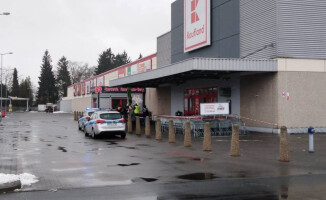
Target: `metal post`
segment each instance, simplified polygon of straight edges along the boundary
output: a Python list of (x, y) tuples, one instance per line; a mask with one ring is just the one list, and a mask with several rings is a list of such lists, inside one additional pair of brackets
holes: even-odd
[(29, 110), (29, 100), (27, 100), (27, 106), (26, 104), (27, 108), (26, 112), (30, 111)]
[(309, 153), (313, 153), (314, 151), (314, 135), (313, 134), (309, 134)]
[(314, 137), (315, 129), (313, 127), (309, 127), (308, 129), (309, 139), (309, 153), (314, 153)]

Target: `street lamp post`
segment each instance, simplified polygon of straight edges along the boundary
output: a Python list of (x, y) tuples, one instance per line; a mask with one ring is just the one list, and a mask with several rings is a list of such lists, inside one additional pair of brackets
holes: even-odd
[[(8, 71), (12, 71), (15, 69), (9, 69), (11, 68), (3, 70), (6, 71), (5, 74), (5, 86), (6, 84), (5, 98), (8, 98), (8, 80), (7, 81), (8, 75)], [(7, 113), (7, 101), (8, 99), (5, 101), (5, 109), (4, 109)]]
[(1, 95), (0, 106), (0, 110), (1, 112), (0, 117), (0, 121), (2, 121), (2, 97), (3, 99), (2, 90), (2, 86), (3, 88), (2, 81), (2, 71), (3, 61), (3, 57), (4, 55), (13, 54), (12, 52), (7, 52), (9, 53), (4, 53), (0, 54), (1, 56), (1, 67), (0, 72), (1, 78), (0, 76), (1, 82), (1, 87), (0, 85), (1, 90), (0, 95), (1, 93), (0, 97)]

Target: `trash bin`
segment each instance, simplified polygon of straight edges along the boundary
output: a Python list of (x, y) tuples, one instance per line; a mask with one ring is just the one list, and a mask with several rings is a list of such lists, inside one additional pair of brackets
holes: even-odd
[(5, 117), (6, 115), (6, 111), (4, 110), (3, 109), (1, 113), (2, 117)]

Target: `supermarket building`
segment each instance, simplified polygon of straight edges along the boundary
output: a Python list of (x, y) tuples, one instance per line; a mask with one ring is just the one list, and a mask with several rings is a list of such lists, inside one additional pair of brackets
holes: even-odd
[[(128, 76), (115, 77), (108, 80), (105, 85), (112, 87), (122, 87), (147, 88), (143, 94), (146, 104), (154, 115), (174, 115), (176, 111), (181, 111), (185, 115), (200, 115), (199, 103), (214, 102), (226, 102), (230, 103), (231, 114), (241, 116), (249, 128), (254, 131), (273, 132), (278, 129), (276, 125), (285, 125), (290, 128), (290, 132), (306, 132), (306, 128), (310, 126), (316, 127), (318, 131), (325, 132), (326, 124), (326, 92), (324, 88), (326, 84), (326, 2), (321, 0), (302, 1), (290, 0), (178, 0), (171, 4), (171, 31), (157, 38), (157, 53), (151, 58), (154, 64), (150, 70)], [(73, 87), (69, 87), (69, 95)]]

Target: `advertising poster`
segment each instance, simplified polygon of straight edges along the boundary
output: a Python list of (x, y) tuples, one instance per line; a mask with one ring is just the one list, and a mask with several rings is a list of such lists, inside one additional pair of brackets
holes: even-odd
[(121, 68), (123, 69), (118, 69), (118, 78), (122, 78), (125, 77), (126, 72), (126, 68)]
[(91, 82), (91, 88), (97, 87), (96, 86), (96, 79), (92, 79)]
[(126, 76), (130, 76), (131, 74), (131, 67), (127, 67), (126, 70)]
[(104, 77), (102, 76), (103, 77), (98, 77), (97, 80), (97, 86), (104, 86)]
[(229, 103), (201, 103), (200, 106), (200, 114), (203, 115), (226, 115), (230, 114), (229, 111)]
[(88, 81), (85, 83), (86, 87), (86, 94), (89, 94), (90, 92), (90, 81)]
[(131, 68), (131, 75), (133, 75), (137, 74), (138, 70), (138, 65), (136, 64), (137, 65), (132, 65)]
[(151, 60), (147, 60), (147, 61), (142, 62), (138, 64), (138, 73), (142, 73), (148, 71), (152, 70), (151, 69)]

